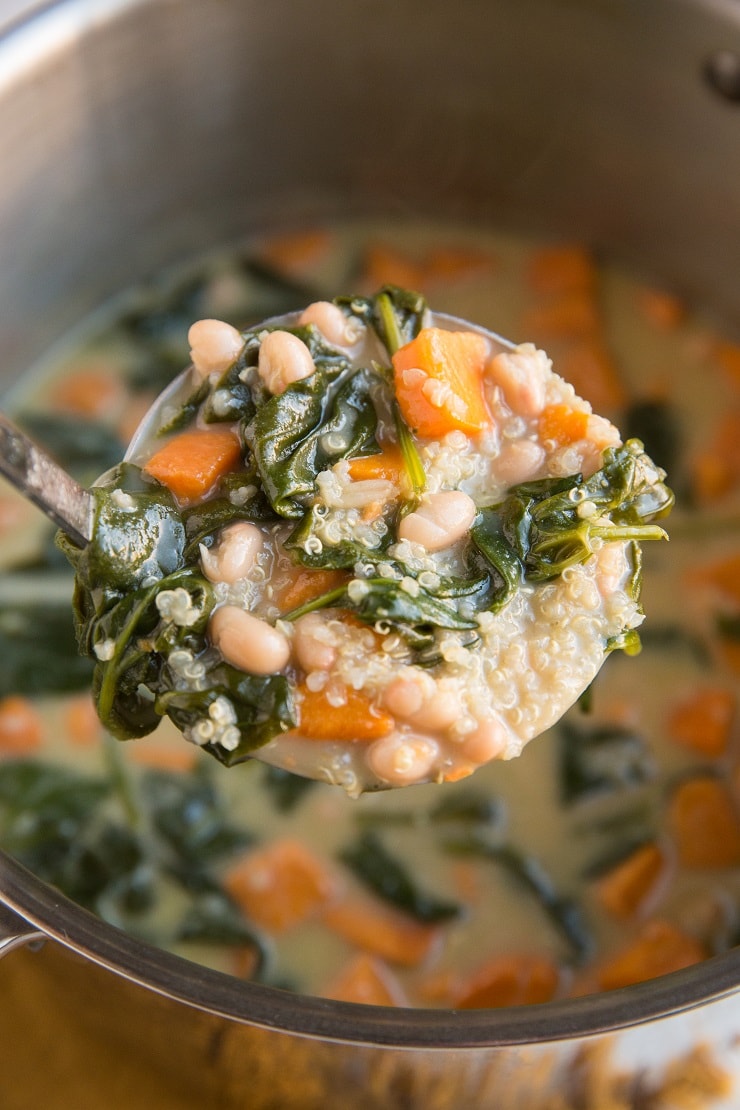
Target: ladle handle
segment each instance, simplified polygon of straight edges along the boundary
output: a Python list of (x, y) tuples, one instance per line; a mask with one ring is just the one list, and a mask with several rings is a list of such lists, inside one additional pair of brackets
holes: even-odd
[(0, 959), (10, 952), (20, 947), (30, 944), (39, 944), (47, 939), (46, 934), (5, 905), (0, 902)]
[(27, 498), (35, 504), (76, 543), (83, 547), (92, 536), (92, 516), (93, 500), (89, 492), (81, 486), (41, 448), (31, 440), (4, 414), (0, 413), (0, 472)]

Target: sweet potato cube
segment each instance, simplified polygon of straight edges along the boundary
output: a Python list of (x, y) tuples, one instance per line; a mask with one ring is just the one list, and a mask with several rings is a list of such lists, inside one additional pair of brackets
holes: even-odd
[(299, 841), (285, 838), (248, 852), (227, 873), (224, 884), (228, 892), (241, 907), (249, 919), (269, 932), (281, 933), (316, 915), (336, 897), (339, 887), (339, 881), (326, 864)]
[(478, 968), (461, 988), (453, 1003), (454, 1008), (472, 1009), (503, 1007), (547, 1002), (555, 996), (559, 982), (559, 974), (553, 962), (546, 957), (531, 953), (516, 953), (495, 957)]
[(438, 945), (442, 935), (439, 927), (418, 923), (394, 908), (360, 895), (349, 895), (328, 906), (323, 914), (322, 919), (326, 927), (357, 947), (395, 964), (410, 967), (422, 964)]
[(347, 963), (321, 993), (322, 997), (356, 1003), (389, 1006), (402, 1006), (407, 1004), (403, 989), (395, 975), (385, 963), (377, 958), (366, 953), (359, 953)]
[(701, 775), (681, 783), (674, 792), (668, 807), (668, 824), (676, 843), (680, 862), (685, 867), (715, 869), (738, 866), (740, 862), (740, 820), (728, 788), (719, 780), (709, 775)]
[(597, 972), (598, 987), (603, 990), (615, 989), (655, 978), (697, 963), (706, 958), (708, 953), (696, 939), (669, 923), (661, 920), (654, 920), (645, 924), (635, 939), (612, 958), (601, 965)]
[(241, 445), (238, 437), (233, 430), (222, 428), (188, 430), (173, 437), (143, 465), (143, 470), (169, 488), (182, 503), (193, 503), (207, 496), (221, 477), (235, 469), (241, 460)]
[(647, 901), (666, 872), (667, 861), (663, 852), (655, 842), (642, 844), (597, 880), (595, 887), (596, 897), (603, 907), (616, 918), (630, 918), (637, 914)]
[(726, 753), (736, 713), (737, 696), (730, 690), (719, 687), (703, 687), (675, 707), (668, 719), (668, 731), (672, 738), (679, 744), (703, 756), (718, 757)]

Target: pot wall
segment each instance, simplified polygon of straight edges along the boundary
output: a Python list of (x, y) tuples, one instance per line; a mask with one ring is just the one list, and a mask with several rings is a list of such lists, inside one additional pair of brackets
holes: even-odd
[(719, 47), (740, 51), (738, 6), (673, 0), (572, 0), (568, 5), (529, 0), (518, 4), (472, 0), (455, 12), (445, 0), (373, 0), (260, 3), (250, 0), (205, 5), (194, 0), (67, 0), (12, 28), (0, 42), (0, 148), (4, 153), (0, 195), (0, 300), (5, 374), (18, 374), (59, 334), (107, 297), (165, 264), (257, 229), (370, 209), (391, 215), (445, 214), (579, 236), (612, 249), (686, 292), (702, 295), (727, 315), (740, 316), (736, 267), (740, 252), (740, 112), (708, 90), (700, 75), (706, 58)]

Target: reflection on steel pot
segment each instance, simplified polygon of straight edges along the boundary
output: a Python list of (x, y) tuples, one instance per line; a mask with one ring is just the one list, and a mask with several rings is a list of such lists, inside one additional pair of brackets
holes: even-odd
[[(710, 59), (740, 52), (740, 13), (733, 3), (663, 0), (637, 7), (623, 3), (473, 2), (456, 21), (441, 0), (363, 0), (350, 8), (330, 0), (204, 5), (194, 0), (70, 0), (51, 5), (15, 4), (0, 37), (0, 244), (0, 313), (4, 384), (9, 386), (46, 348), (120, 289), (207, 248), (263, 230), (355, 214), (452, 217), (585, 239), (740, 323), (740, 194), (740, 118), (736, 103), (705, 80)], [(3, 1091), (3, 1105), (21, 1107), (47, 1099), (49, 1079), (76, 1105), (103, 1105), (113, 1089), (120, 1104), (280, 1107), (345, 1107), (349, 1086), (357, 1107), (540, 1106), (574, 1055), (615, 1035), (619, 1067), (659, 1066), (706, 1038), (722, 1051), (740, 1030), (734, 995), (740, 982), (740, 957), (734, 952), (662, 979), (605, 995), (507, 1011), (435, 1012), (360, 1007), (283, 993), (211, 972), (137, 942), (62, 899), (9, 859), (0, 860), (4, 952), (42, 935), (52, 939), (40, 952), (14, 952), (1, 969), (6, 990), (0, 1032), (14, 1046), (19, 1086)]]

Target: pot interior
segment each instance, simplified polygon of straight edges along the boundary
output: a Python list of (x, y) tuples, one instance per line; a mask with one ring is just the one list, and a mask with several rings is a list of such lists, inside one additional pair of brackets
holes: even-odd
[[(733, 5), (657, 0), (646, 9), (611, 3), (471, 3), (456, 17), (442, 0), (362, 0), (351, 8), (329, 0), (207, 5), (185, 0), (69, 0), (20, 17), (0, 41), (0, 147), (6, 154), (0, 188), (2, 379), (9, 385), (62, 335), (122, 290), (211, 248), (264, 233), (371, 214), (393, 222), (433, 218), (577, 239), (705, 304), (732, 327), (740, 327), (740, 191), (739, 109), (705, 82), (705, 63), (717, 49), (740, 53), (740, 19)], [(341, 1011), (315, 999), (284, 1004), (259, 987), (246, 994), (216, 973), (193, 971), (175, 958), (154, 959), (150, 950), (113, 936), (73, 906), (59, 911), (45, 888), (8, 863), (3, 886), (11, 904), (66, 941), (76, 933), (80, 950), (156, 990), (244, 1020), (342, 1039)], [(536, 1040), (630, 1023), (731, 990), (737, 978), (730, 957), (661, 984), (637, 988), (621, 1000), (603, 998), (505, 1018), (471, 1015), (463, 1030), (449, 1031), (442, 1014), (421, 1015), (411, 1028), (402, 1016), (353, 1018), (352, 1039), (381, 1043), (446, 1044)]]

